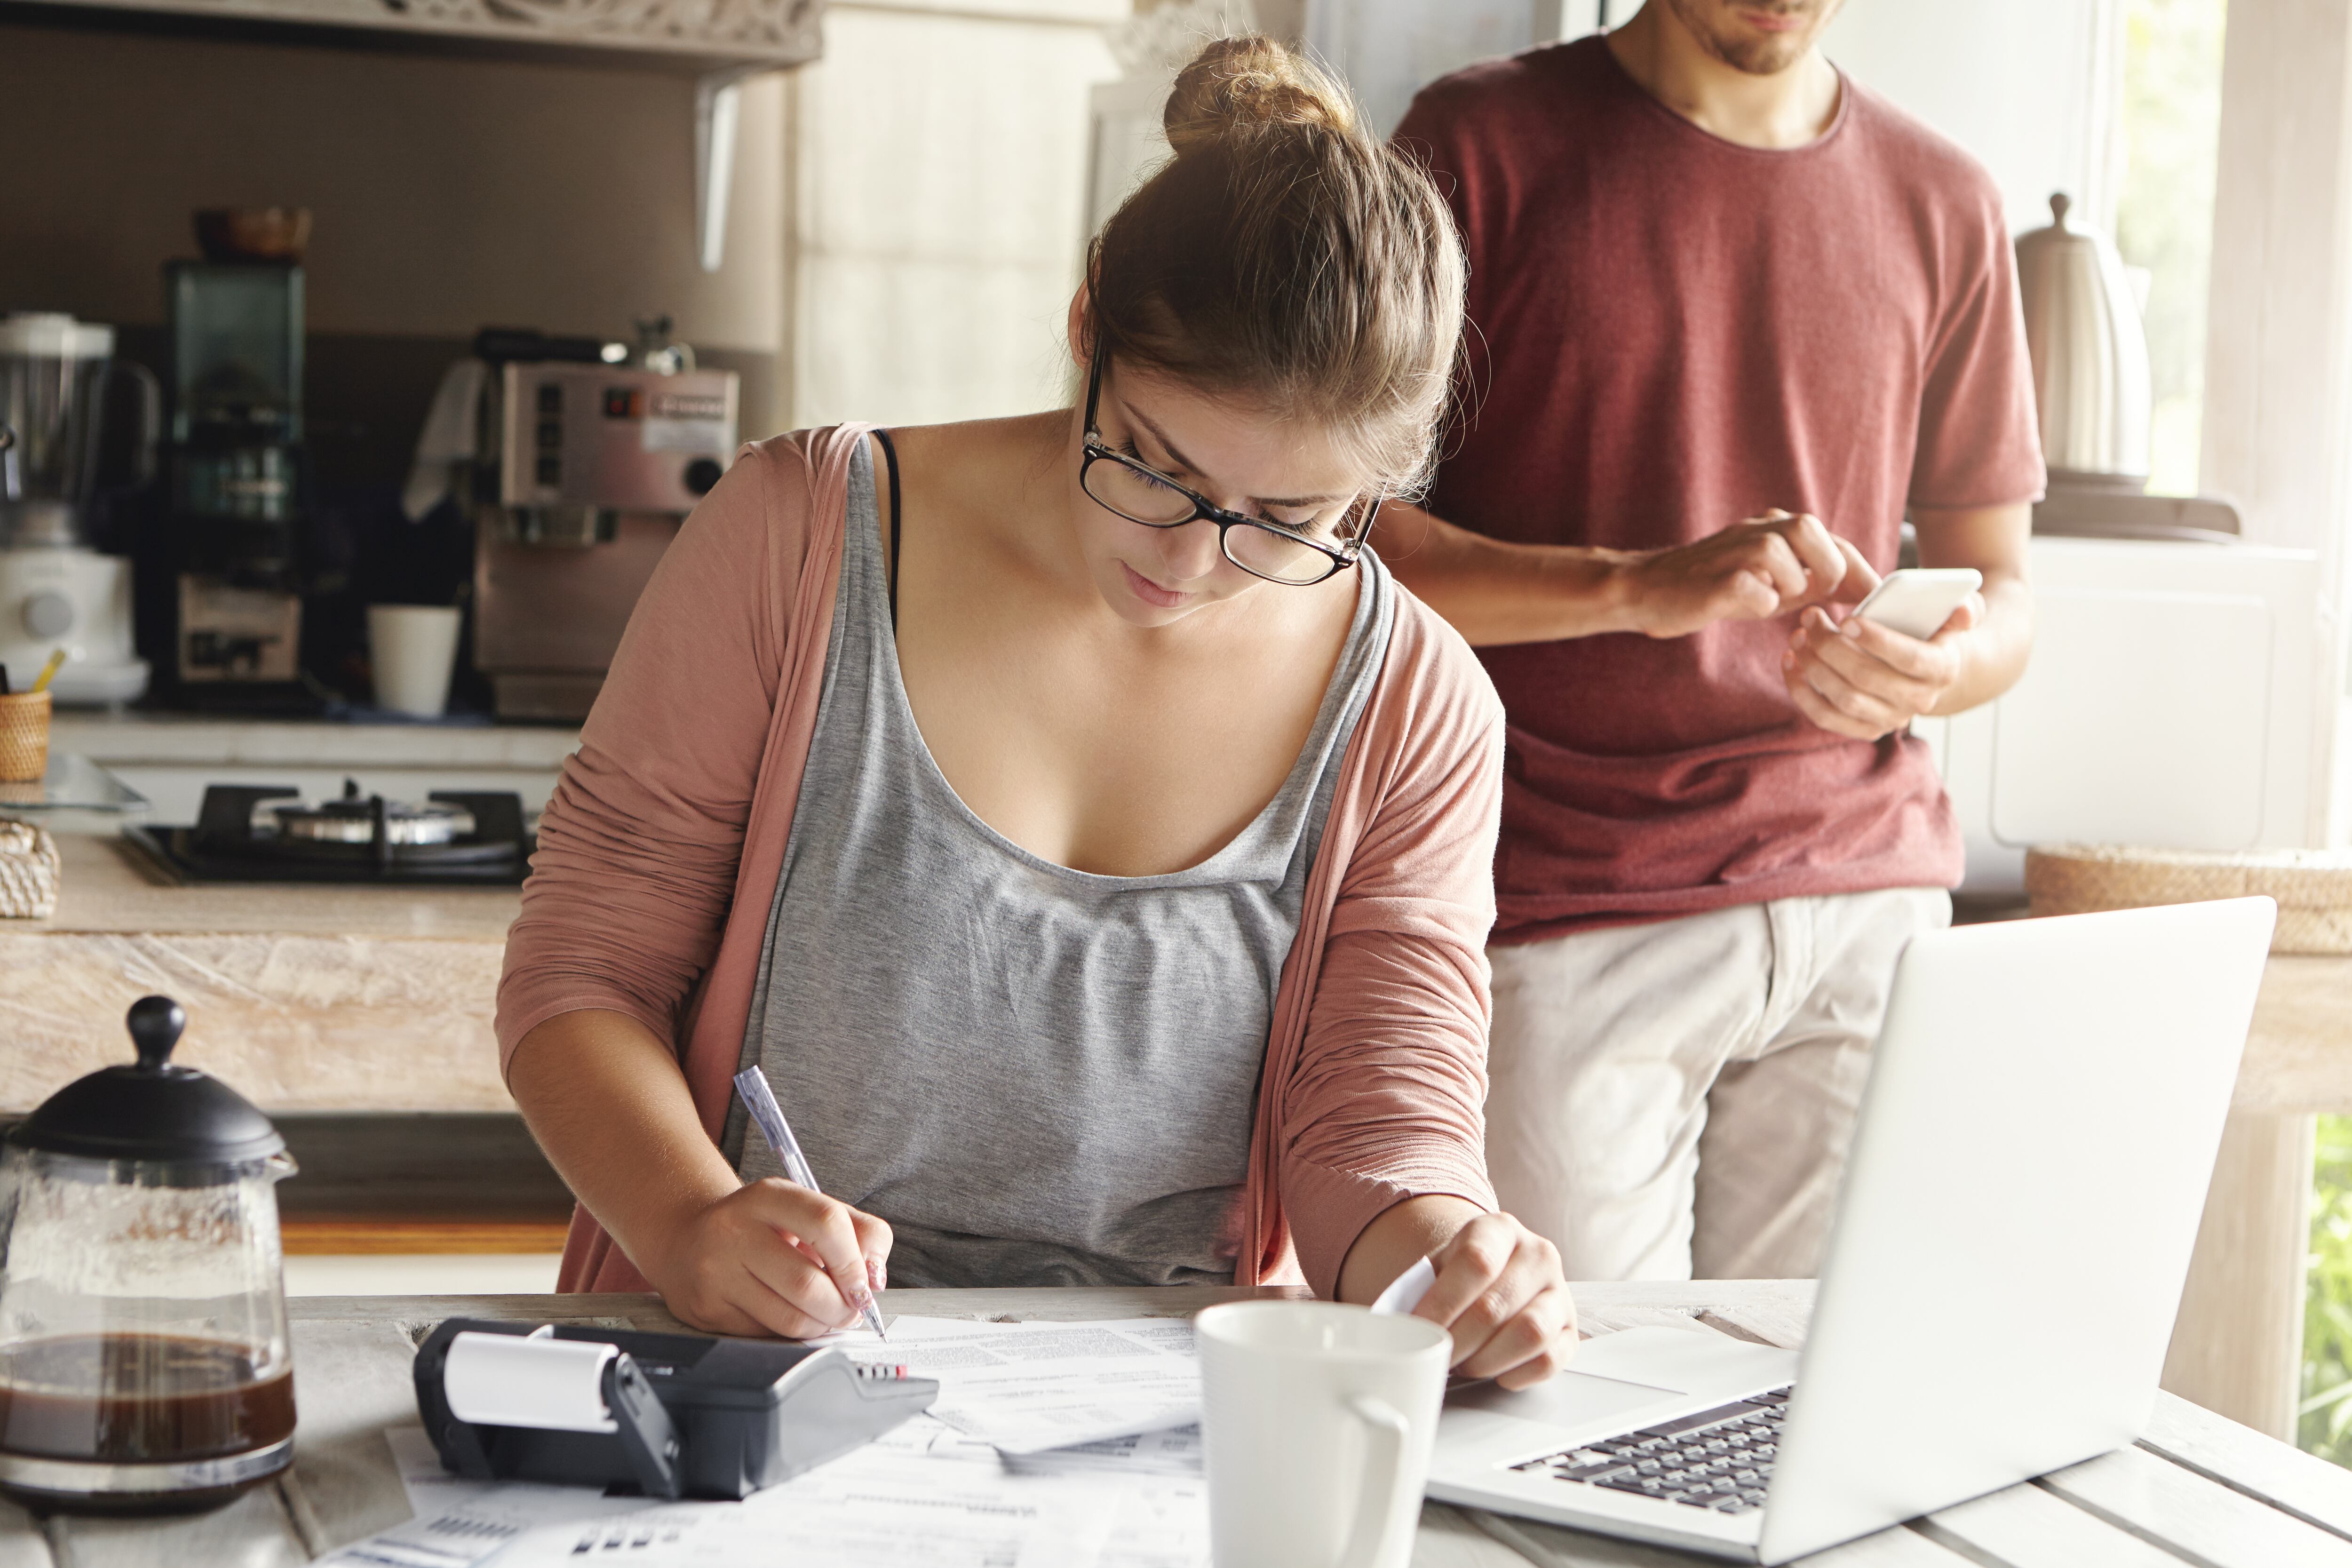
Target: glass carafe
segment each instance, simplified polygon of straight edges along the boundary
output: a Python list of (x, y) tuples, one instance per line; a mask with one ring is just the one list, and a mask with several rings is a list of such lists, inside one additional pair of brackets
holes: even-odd
[(295, 1414), (274, 1184), (295, 1169), (268, 1118), (217, 1079), (168, 1061), (185, 1016), (168, 998), (149, 997), (132, 1006), (129, 1021), (140, 1060), (95, 1072), (59, 1091), (11, 1132), (0, 1161), (0, 1491), (37, 1508), (75, 1511), (164, 1511), (212, 1507), (283, 1468), (290, 1458)]

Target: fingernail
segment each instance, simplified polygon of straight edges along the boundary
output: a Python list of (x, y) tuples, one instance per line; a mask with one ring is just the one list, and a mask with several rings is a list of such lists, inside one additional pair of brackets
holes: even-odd
[(1841, 628), (1842, 635), (1850, 637), (1858, 637), (1861, 633), (1861, 623), (1858, 617), (1849, 617)]
[(880, 1260), (868, 1258), (866, 1265), (869, 1286), (872, 1290), (878, 1293), (887, 1289), (887, 1266)]

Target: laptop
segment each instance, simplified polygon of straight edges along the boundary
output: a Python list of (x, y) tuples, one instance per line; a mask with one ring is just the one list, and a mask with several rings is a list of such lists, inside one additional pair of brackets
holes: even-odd
[(1450, 1395), (1440, 1422), (1428, 1490), (1433, 1499), (1752, 1563), (1777, 1564), (2130, 1444), (2149, 1417), (2265, 961), (2275, 911), (2270, 899), (2250, 899), (1972, 926), (1920, 936), (1903, 953), (1864, 1102), (1805, 1347), (1795, 1352), (1681, 1328), (1638, 1328), (1587, 1341), (1568, 1373), (1519, 1394), (1484, 1384)]

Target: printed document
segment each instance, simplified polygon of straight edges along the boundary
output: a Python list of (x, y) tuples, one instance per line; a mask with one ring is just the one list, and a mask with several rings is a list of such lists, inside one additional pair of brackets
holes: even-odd
[(703, 1568), (773, 1560), (780, 1542), (790, 1542), (794, 1560), (887, 1568), (1206, 1568), (1209, 1559), (1207, 1503), (1199, 1427), (1199, 1382), (1189, 1322), (1179, 1320), (1013, 1324), (899, 1317), (885, 1342), (860, 1330), (826, 1337), (856, 1360), (897, 1364), (942, 1383), (934, 1415), (913, 1417), (861, 1449), (739, 1502), (659, 1502), (571, 1487), (467, 1480), (446, 1473), (421, 1427), (392, 1428), (385, 1436), (416, 1518), (325, 1558), (341, 1568), (549, 1568), (588, 1561), (633, 1568)]
[(1189, 1321), (1169, 1319), (1007, 1324), (903, 1317), (893, 1322), (888, 1342), (840, 1341), (845, 1352), (859, 1360), (903, 1364), (909, 1374), (939, 1379), (942, 1390), (930, 1413), (950, 1426), (1013, 1457), (1194, 1425), (1201, 1415), (1199, 1374)]

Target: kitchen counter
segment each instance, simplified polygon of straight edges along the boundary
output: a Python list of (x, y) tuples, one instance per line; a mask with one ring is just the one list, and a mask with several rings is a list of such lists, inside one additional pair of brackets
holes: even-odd
[(268, 1111), (511, 1111), (498, 1068), (491, 1017), (506, 931), (520, 905), (515, 889), (265, 886), (177, 888), (148, 874), (129, 847), (100, 836), (59, 834), (64, 881), (58, 915), (47, 921), (0, 921), (0, 1114), (24, 1112), (71, 1078), (129, 1056), (122, 1014), (140, 994), (167, 993), (187, 1007), (191, 1022), (178, 1058), (216, 1073)]
[(86, 755), (103, 765), (277, 766), (384, 766), (404, 769), (436, 768), (554, 770), (579, 743), (577, 728), (515, 725), (268, 721), (137, 711), (110, 712), (59, 710), (53, 718), (52, 746)]
[(0, 931), (92, 934), (279, 934), (330, 938), (415, 937), (499, 944), (520, 909), (519, 889), (448, 887), (391, 888), (359, 885), (226, 884), (180, 887), (170, 883), (128, 844), (110, 836), (66, 833), (57, 836), (63, 864), (58, 911), (51, 920), (8, 921)]
[[(563, 762), (579, 742), (577, 728), (488, 724), (267, 721), (144, 712), (60, 711), (53, 722), (52, 746), (96, 762), (152, 804), (142, 820), (167, 826), (196, 822), (205, 788), (215, 784), (287, 787), (313, 799), (339, 795), (347, 779), (394, 801), (419, 802), (436, 790), (512, 792), (529, 816), (543, 808)], [(87, 833), (102, 826), (87, 813), (61, 824)]]

